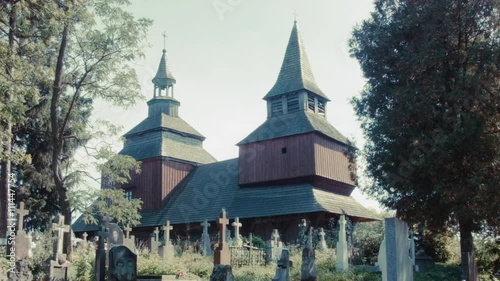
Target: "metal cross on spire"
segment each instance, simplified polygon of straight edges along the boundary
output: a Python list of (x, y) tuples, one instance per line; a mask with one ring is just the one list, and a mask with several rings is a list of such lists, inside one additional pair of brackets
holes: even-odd
[(167, 37), (166, 32), (164, 32), (162, 33), (164, 44), (164, 49), (166, 49), (166, 39), (168, 36)]
[(297, 16), (298, 16), (296, 11), (295, 8), (293, 13), (294, 19), (295, 24), (297, 21)]

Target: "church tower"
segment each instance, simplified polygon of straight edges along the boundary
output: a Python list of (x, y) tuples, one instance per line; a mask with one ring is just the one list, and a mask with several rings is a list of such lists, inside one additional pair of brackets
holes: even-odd
[(162, 53), (157, 72), (151, 83), (155, 85), (152, 99), (147, 102), (148, 108), (148, 117), (124, 135), (126, 140), (121, 154), (128, 155), (142, 162), (141, 167), (141, 173), (133, 175), (131, 181), (122, 187), (126, 190), (127, 196), (131, 198), (141, 198), (143, 202), (143, 210), (155, 210), (161, 208), (170, 193), (191, 171), (194, 167), (203, 164), (215, 162), (215, 158), (206, 151), (202, 145), (206, 137), (202, 135), (179, 116), (180, 102), (174, 98), (174, 88), (176, 80), (172, 74), (167, 58), (165, 48)]
[(351, 146), (348, 140), (329, 123), (326, 118), (327, 110), (326, 106), (329, 99), (318, 86), (312, 72), (296, 20), (292, 29), (279, 75), (273, 87), (263, 98), (267, 104), (267, 120), (238, 144), (239, 148), (239, 185), (245, 187), (256, 186), (309, 183), (316, 187), (339, 194), (348, 195), (353, 191), (354, 185), (349, 168), (348, 150)]

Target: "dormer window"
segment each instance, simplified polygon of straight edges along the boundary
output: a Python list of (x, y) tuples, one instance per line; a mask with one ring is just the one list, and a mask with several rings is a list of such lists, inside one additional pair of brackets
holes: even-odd
[(318, 98), (317, 101), (318, 111), (319, 115), (324, 116), (325, 116), (325, 105), (326, 103), (324, 99)]

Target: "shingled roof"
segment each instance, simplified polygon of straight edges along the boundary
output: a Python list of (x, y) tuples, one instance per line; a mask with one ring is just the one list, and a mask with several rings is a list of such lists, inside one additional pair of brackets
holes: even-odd
[(198, 166), (182, 184), (176, 187), (169, 200), (157, 214), (150, 214), (156, 217), (143, 220), (149, 222), (143, 226), (162, 225), (167, 218), (173, 224), (201, 222), (206, 219), (211, 220), (217, 218), (222, 208), (226, 209), (229, 217), (252, 218), (302, 213), (321, 212), (327, 212), (337, 214), (344, 214), (366, 220), (378, 220), (377, 216), (350, 197), (336, 194), (319, 189), (310, 184), (251, 187), (239, 187), (238, 182), (238, 158), (219, 162)]
[(289, 40), (279, 75), (277, 80), (271, 90), (266, 95), (263, 99), (269, 99), (275, 96), (296, 91), (305, 89), (322, 97), (327, 100), (329, 99), (321, 90), (316, 83), (311, 68), (302, 39), (298, 30), (297, 22), (295, 21)]
[(298, 112), (286, 114), (268, 118), (267, 120), (244, 139), (237, 144), (238, 145), (278, 138), (312, 132), (318, 132), (337, 141), (348, 145), (352, 145), (345, 136), (344, 136), (331, 125), (326, 118), (308, 111), (298, 111)]
[(162, 51), (163, 53), (161, 58), (160, 61), (157, 72), (155, 76), (152, 80), (153, 83), (157, 84), (162, 85), (169, 79), (173, 80), (175, 83), (175, 79), (170, 69), (170, 67), (167, 63), (166, 51), (164, 48)]

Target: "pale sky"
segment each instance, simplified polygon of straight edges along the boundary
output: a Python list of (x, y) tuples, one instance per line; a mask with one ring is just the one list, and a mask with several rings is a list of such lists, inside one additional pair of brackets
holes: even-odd
[[(163, 32), (167, 33), (166, 46), (168, 62), (177, 83), (175, 87), (175, 98), (181, 102), (179, 115), (207, 138), (203, 145), (218, 161), (238, 157), (238, 148), (236, 144), (266, 120), (266, 103), (262, 99), (275, 83), (279, 72), (295, 16), (297, 20), (299, 28), (317, 84), (331, 100), (327, 106), (327, 120), (343, 134), (353, 140), (360, 149), (363, 144), (363, 135), (348, 99), (359, 94), (364, 85), (364, 80), (357, 61), (349, 56), (348, 43), (353, 27), (368, 17), (373, 8), (372, 0), (354, 0), (350, 1), (318, 0), (301, 1), (279, 0), (133, 0), (130, 9), (137, 17), (147, 17), (154, 21), (147, 40), (151, 46), (144, 50), (145, 59), (136, 65), (144, 96), (149, 100), (153, 94), (153, 85), (151, 81), (156, 72), (163, 48)], [(96, 104), (95, 116), (124, 126), (123, 134), (147, 117), (147, 101), (141, 101), (133, 108), (126, 110)], [(359, 201), (369, 206), (375, 206), (374, 202), (367, 202), (357, 189), (352, 195)]]

